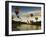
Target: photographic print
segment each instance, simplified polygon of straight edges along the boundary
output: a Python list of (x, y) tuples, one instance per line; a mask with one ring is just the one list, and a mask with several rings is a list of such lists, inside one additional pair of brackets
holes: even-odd
[(15, 31), (18, 30), (16, 31), (20, 30), (18, 31), (25, 30), (37, 30), (41, 29), (41, 7), (32, 7), (20, 6), (12, 6), (12, 15), (13, 13), (12, 18), (12, 31)]
[[(44, 9), (44, 3), (37, 3), (25, 2), (20, 2), (12, 1), (14, 2), (8, 1), (10, 2), (6, 1), (6, 11), (7, 13), (5, 14), (9, 15), (5, 17), (7, 17), (6, 21), (7, 19), (6, 23), (7, 21), (6, 25), (7, 23), (6, 27), (7, 25), (6, 29), (6, 33), (7, 32), (9, 32), (5, 34), (8, 35), (15, 35), (28, 34), (40, 34), (45, 32), (44, 29), (45, 31), (44, 26), (45, 26), (44, 23), (44, 19), (45, 21), (44, 16), (45, 18), (44, 14), (45, 16), (44, 12), (45, 14)], [(8, 18), (9, 18), (9, 19), (8, 20)], [(7, 31), (7, 30), (8, 30), (9, 31)]]

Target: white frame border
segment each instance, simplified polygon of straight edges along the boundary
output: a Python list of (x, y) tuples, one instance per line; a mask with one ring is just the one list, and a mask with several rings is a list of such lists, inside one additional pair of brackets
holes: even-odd
[[(44, 19), (43, 21), (44, 17), (43, 18), (44, 14), (44, 12), (43, 14), (44, 10), (43, 11), (44, 7), (42, 4), (32, 4), (20, 3), (9, 3), (9, 35), (14, 34), (21, 34), (32, 33), (42, 33), (44, 29)], [(42, 17), (41, 21), (42, 19), (41, 23), (42, 21), (41, 25), (42, 23), (41, 30), (37, 30), (27, 31), (13, 31), (11, 30), (12, 26), (10, 25), (12, 25), (11, 21), (12, 23), (11, 18), (11, 7), (13, 6), (30, 6), (41, 7), (41, 16), (42, 14), (41, 19)]]

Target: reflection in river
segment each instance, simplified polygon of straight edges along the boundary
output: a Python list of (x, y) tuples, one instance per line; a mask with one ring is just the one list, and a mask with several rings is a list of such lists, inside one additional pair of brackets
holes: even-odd
[(17, 23), (17, 21), (13, 21), (12, 24), (12, 31), (19, 31), (30, 30), (37, 30), (41, 29), (41, 21), (37, 22), (33, 22), (29, 23), (23, 22), (18, 21)]

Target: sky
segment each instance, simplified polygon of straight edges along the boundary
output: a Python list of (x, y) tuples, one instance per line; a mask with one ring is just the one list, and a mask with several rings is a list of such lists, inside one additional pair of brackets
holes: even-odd
[(41, 7), (30, 7), (22, 6), (12, 6), (12, 11), (13, 15), (17, 15), (14, 13), (16, 8), (17, 7), (19, 8), (19, 13), (20, 11), (19, 15), (21, 15), (27, 13), (33, 13), (41, 11)]

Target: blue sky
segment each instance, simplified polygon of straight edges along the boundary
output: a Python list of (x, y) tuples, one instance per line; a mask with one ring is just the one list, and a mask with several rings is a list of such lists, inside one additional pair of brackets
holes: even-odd
[[(27, 12), (36, 10), (40, 10), (42, 8), (38, 7), (28, 7), (22, 6), (18, 6), (19, 9), (20, 7), (20, 11), (24, 12), (22, 11)], [(12, 10), (14, 13), (14, 11), (16, 7), (17, 6), (12, 6)]]
[[(39, 12), (41, 9), (41, 7), (31, 7), (21, 6), (17, 6), (19, 9), (21, 13), (26, 13), (36, 11), (38, 10)], [(15, 12), (16, 6), (12, 6), (12, 12)]]

